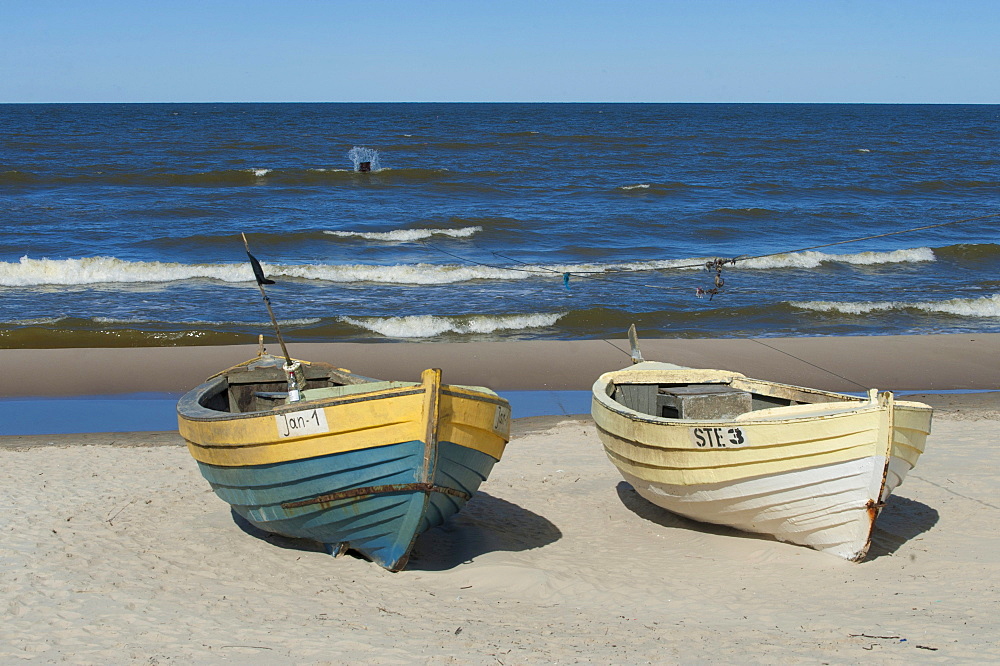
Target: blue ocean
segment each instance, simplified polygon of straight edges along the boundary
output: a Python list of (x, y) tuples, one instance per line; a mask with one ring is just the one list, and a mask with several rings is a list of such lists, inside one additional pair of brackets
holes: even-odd
[(269, 279), (267, 291), (287, 341), (441, 341), (620, 338), (633, 322), (643, 337), (821, 336), (1000, 332), (1000, 105), (551, 104), (7, 104), (0, 114), (0, 348), (190, 345), (250, 343), (272, 330), (240, 236), (243, 232)]

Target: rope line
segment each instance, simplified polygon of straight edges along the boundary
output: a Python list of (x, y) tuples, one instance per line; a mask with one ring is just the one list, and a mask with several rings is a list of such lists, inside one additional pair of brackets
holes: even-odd
[[(795, 355), (767, 344), (756, 338), (750, 338), (748, 339), (767, 348), (810, 366), (847, 382), (859, 388), (863, 391), (867, 391), (869, 387), (814, 363), (801, 358)], [(600, 338), (605, 342), (614, 348), (627, 356), (631, 356), (630, 352), (624, 350), (605, 338)]]
[(1000, 213), (995, 213), (986, 215), (930, 225), (868, 236), (807, 247), (794, 250), (773, 253), (749, 257), (739, 257), (735, 260), (743, 261), (747, 260), (765, 258), (785, 254), (803, 252), (838, 245), (880, 238), (889, 236), (898, 235), (956, 224), (983, 220), (996, 217), (1000, 217)]
[(631, 353), (620, 348), (616, 345), (610, 341), (604, 338), (601, 338), (602, 340), (610, 345), (617, 350), (621, 352), (627, 356), (631, 357)]
[(823, 367), (796, 356), (790, 353), (767, 344), (756, 338), (749, 339), (767, 348), (790, 357), (796, 360), (822, 371), (848, 382), (864, 390), (870, 388), (849, 378), (843, 376)]

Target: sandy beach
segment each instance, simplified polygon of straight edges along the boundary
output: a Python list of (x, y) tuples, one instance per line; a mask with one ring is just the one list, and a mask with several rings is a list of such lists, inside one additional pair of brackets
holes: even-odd
[[(461, 514), (420, 537), (407, 570), (393, 574), (351, 554), (334, 560), (311, 544), (261, 534), (238, 520), (211, 491), (176, 433), (127, 433), (0, 438), (4, 482), (0, 487), (0, 570), (0, 662), (137, 663), (362, 663), (366, 664), (683, 663), (979, 663), (1000, 661), (1000, 532), (1000, 454), (991, 443), (1000, 422), (999, 393), (934, 394), (910, 398), (929, 402), (937, 411), (925, 454), (880, 515), (868, 561), (856, 565), (823, 553), (677, 517), (639, 499), (606, 458), (589, 416), (517, 419), (504, 459)], [(895, 374), (884, 372), (873, 385), (899, 389), (995, 389), (998, 335), (893, 340)], [(764, 341), (802, 360), (803, 369), (770, 368), (789, 380), (827, 366), (853, 381), (866, 381), (881, 370), (851, 347), (812, 346), (806, 341)], [(741, 345), (677, 345), (688, 341), (651, 341), (645, 350), (670, 351), (674, 362), (702, 365), (698, 355), (725, 348), (724, 363), (752, 375), (763, 362), (764, 347), (740, 363)], [(3, 351), (3, 361), (55, 363), (71, 353)], [(628, 362), (621, 353), (602, 341), (563, 344), (560, 361), (581, 348), (607, 347), (612, 368)], [(938, 351), (929, 375), (915, 376), (913, 347)], [(515, 383), (525, 355), (515, 355), (500, 380)], [(565, 380), (548, 373), (548, 381), (577, 389), (574, 367)], [(536, 343), (550, 358), (555, 346)], [(839, 354), (856, 361), (834, 365)], [(453, 354), (484, 353), (464, 347)]]

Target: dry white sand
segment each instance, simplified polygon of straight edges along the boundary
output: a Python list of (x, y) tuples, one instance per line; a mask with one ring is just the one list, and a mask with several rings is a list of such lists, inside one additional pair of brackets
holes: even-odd
[(519, 420), (504, 459), (461, 515), (420, 537), (409, 567), (396, 575), (350, 555), (335, 560), (307, 543), (247, 533), (209, 489), (189, 455), (173, 435), (116, 435), (117, 445), (67, 445), (81, 438), (4, 438), (0, 447), (0, 662), (138, 663), (497, 664), (572, 663), (1000, 663), (1000, 451), (994, 444), (1000, 421), (995, 394), (968, 399), (948, 397), (936, 417), (927, 452), (882, 513), (868, 562), (856, 564), (801, 547), (681, 519), (642, 501), (607, 462), (590, 420), (549, 417)]

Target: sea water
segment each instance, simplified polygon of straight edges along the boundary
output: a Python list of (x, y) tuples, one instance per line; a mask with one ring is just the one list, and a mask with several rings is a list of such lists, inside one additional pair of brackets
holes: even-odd
[[(0, 347), (85, 347), (251, 343), (272, 330), (239, 235), (242, 231), (273, 284), (266, 288), (287, 341), (441, 341), (621, 338), (633, 322), (644, 337), (709, 337), (862, 335), (1000, 331), (1000, 216), (1000, 186), (1000, 106), (925, 105), (605, 104), (65, 104), (0, 106)], [(720, 272), (705, 264), (723, 259)]]

